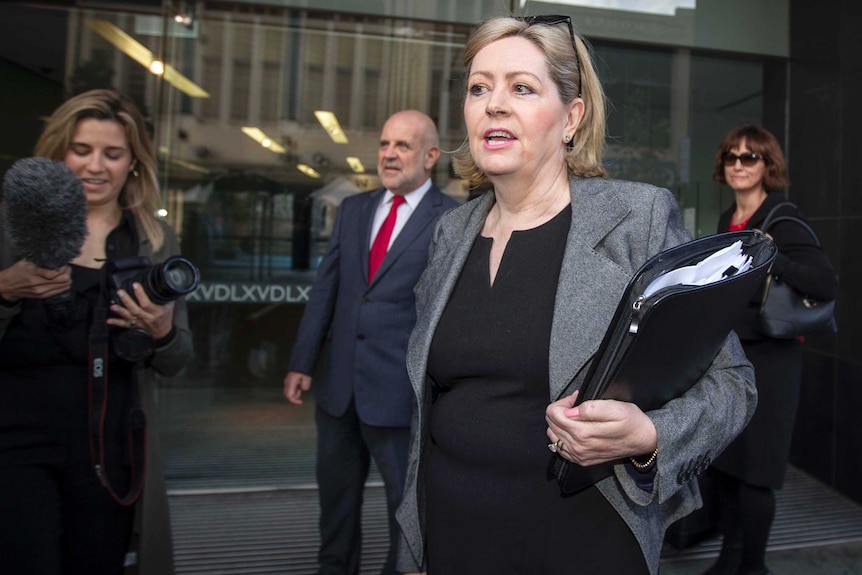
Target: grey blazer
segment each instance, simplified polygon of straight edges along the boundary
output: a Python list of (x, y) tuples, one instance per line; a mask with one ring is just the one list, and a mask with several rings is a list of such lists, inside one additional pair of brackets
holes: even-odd
[[(571, 177), (570, 186), (573, 215), (558, 285), (549, 352), (549, 402), (574, 392), (612, 317), (620, 295), (631, 276), (650, 256), (691, 238), (682, 224), (676, 201), (668, 191), (645, 184), (597, 178)], [(757, 407), (753, 368), (746, 358), (735, 334), (731, 334), (706, 375), (689, 392), (648, 414), (657, 429), (659, 455), (652, 491), (639, 489), (623, 464), (616, 465), (615, 474), (601, 481), (597, 487), (631, 528), (639, 543), (651, 572), (657, 574), (665, 527), (702, 505), (696, 481), (692, 481), (744, 427)], [(397, 513), (401, 530), (399, 571), (419, 571), (425, 568), (424, 543), (424, 502), (422, 456), (425, 444), (431, 392), (426, 380), (428, 352), (436, 327), (474, 241), (495, 200), (492, 191), (445, 215), (436, 226), (428, 267), (416, 287), (418, 319), (409, 343), (407, 364), (416, 399), (413, 416), (407, 481), (403, 501)]]

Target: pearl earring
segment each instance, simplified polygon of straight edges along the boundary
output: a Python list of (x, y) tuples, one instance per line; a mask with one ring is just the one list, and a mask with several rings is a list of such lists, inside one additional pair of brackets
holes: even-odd
[(131, 172), (134, 177), (138, 177), (139, 175), (137, 170), (135, 169), (133, 169), (132, 172)]

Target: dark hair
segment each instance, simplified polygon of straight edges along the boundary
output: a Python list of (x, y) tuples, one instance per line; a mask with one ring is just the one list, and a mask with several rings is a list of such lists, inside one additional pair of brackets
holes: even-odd
[(732, 129), (724, 138), (720, 145), (715, 157), (714, 164), (713, 180), (726, 185), (725, 169), (723, 158), (724, 154), (740, 146), (743, 140), (749, 150), (763, 157), (765, 165), (765, 170), (763, 178), (763, 185), (768, 193), (788, 186), (790, 182), (787, 175), (785, 159), (779, 143), (773, 134), (764, 128), (752, 124), (748, 124)]

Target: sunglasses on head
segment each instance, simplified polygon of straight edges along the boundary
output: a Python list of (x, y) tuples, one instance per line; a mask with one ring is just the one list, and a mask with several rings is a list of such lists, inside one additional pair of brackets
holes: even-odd
[(578, 76), (579, 91), (577, 96), (581, 97), (581, 87), (582, 81), (580, 60), (577, 48), (572, 22), (570, 16), (556, 15), (535, 15), (533, 16), (526, 16), (519, 18), (529, 26), (536, 25), (545, 25), (550, 26), (558, 24), (566, 24), (570, 33), (571, 42), (575, 53)]
[(726, 167), (733, 167), (738, 159), (744, 167), (753, 167), (759, 160), (763, 159), (763, 156), (752, 152), (747, 152), (737, 155), (730, 152), (725, 152), (723, 155), (723, 162)]

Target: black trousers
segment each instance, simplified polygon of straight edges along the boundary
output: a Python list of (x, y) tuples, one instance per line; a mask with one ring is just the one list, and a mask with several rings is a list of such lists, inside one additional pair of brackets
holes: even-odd
[[(75, 372), (52, 372), (49, 377), (14, 380), (7, 370), (0, 381), (0, 573), (12, 575), (117, 575), (121, 572), (133, 522), (133, 508), (120, 506), (109, 495), (96, 476), (90, 458), (87, 424), (86, 381), (68, 377)], [(120, 448), (116, 443), (108, 453), (115, 465), (110, 471), (116, 486), (125, 489), (127, 484)]]
[(317, 476), (321, 511), (319, 524), (321, 544), (318, 556), (320, 575), (354, 575), (359, 573), (361, 542), (361, 511), (365, 485), (372, 457), (383, 479), (386, 492), (390, 538), (388, 556), (382, 571), (384, 575), (395, 575), (396, 551), (399, 530), (395, 517), (395, 512), (402, 499), (405, 482), (409, 441), (409, 428), (394, 428), (370, 426), (360, 421), (352, 403), (342, 417), (333, 417), (318, 407), (315, 415), (317, 427)]

